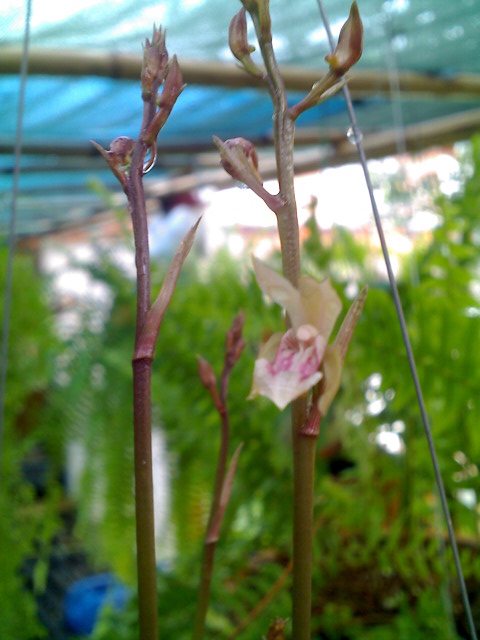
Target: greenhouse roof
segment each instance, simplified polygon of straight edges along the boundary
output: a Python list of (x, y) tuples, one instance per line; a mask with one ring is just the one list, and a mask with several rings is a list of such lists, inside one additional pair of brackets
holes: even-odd
[[(21, 235), (46, 233), (60, 225), (84, 221), (104, 207), (99, 190), (90, 188), (94, 180), (119, 191), (90, 142), (91, 138), (106, 147), (118, 135), (137, 137), (141, 115), (139, 80), (142, 42), (151, 35), (153, 23), (166, 27), (168, 52), (177, 54), (187, 85), (159, 139), (159, 161), (147, 180), (150, 192), (158, 195), (207, 183), (227, 184), (230, 179), (218, 169), (218, 156), (212, 142), (212, 133), (224, 138), (243, 136), (268, 149), (271, 141), (272, 117), (268, 93), (235, 66), (227, 44), (228, 24), (241, 4), (233, 0), (167, 0), (159, 2), (76, 0), (61, 4), (52, 0), (32, 0), (30, 51), (23, 128), (18, 231)], [(465, 139), (479, 128), (480, 0), (358, 0), (365, 29), (364, 55), (351, 76), (350, 84), (369, 157)], [(271, 0), (274, 45), (292, 101), (299, 99), (324, 72), (328, 43), (316, 0)], [(0, 25), (0, 234), (6, 229), (11, 191), (19, 96), (22, 41), (24, 36), (25, 6), (18, 0), (5, 0)], [(296, 158), (299, 171), (353, 160), (355, 150), (345, 137), (349, 124), (341, 94), (299, 118), (297, 130), (298, 152)], [(338, 34), (349, 10), (349, 0), (324, 0), (334, 35)], [(261, 161), (264, 177), (272, 173), (270, 158)]]

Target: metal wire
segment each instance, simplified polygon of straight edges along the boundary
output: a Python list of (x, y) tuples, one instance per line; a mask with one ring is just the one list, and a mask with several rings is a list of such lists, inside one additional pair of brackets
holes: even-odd
[[(472, 640), (477, 640), (477, 636), (468, 594), (462, 569), (452, 521), (446, 495), (445, 489), (435, 448), (433, 437), (420, 383), (400, 298), (380, 217), (367, 164), (366, 157), (362, 142), (362, 134), (357, 122), (355, 111), (349, 90), (348, 85), (344, 85), (343, 91), (353, 133), (353, 139), (357, 147), (360, 161), (362, 166), (384, 259), (393, 296), (394, 303), (405, 347), (406, 354), (410, 369), (416, 393), (425, 434), (427, 440), (441, 503), (446, 523), (450, 543), (454, 559), (459, 585)], [(331, 52), (336, 48), (330, 25), (322, 0), (317, 0), (318, 5), (329, 41)]]
[(13, 271), (13, 261), (15, 250), (17, 205), (19, 186), (20, 166), (26, 83), (28, 72), (28, 54), (30, 38), (30, 28), (32, 8), (32, 0), (26, 0), (25, 26), (24, 30), (23, 47), (20, 74), (20, 84), (15, 143), (13, 181), (8, 242), (8, 253), (4, 307), (2, 341), (0, 360), (0, 484), (1, 482), (1, 470), (2, 450), (5, 415), (5, 403), (10, 325)]

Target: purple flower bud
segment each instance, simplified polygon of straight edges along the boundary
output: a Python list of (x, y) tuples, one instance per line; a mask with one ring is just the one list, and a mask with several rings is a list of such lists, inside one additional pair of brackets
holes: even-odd
[(247, 173), (261, 184), (262, 181), (258, 172), (258, 155), (255, 147), (252, 142), (241, 137), (229, 139), (224, 142), (224, 147), (229, 153), (221, 154), (221, 163), (225, 170), (234, 178), (247, 184), (250, 184), (245, 179), (245, 174)]
[(108, 153), (112, 162), (116, 167), (121, 168), (128, 167), (131, 163), (131, 156), (135, 143), (134, 139), (124, 136), (119, 136), (112, 141)]
[(198, 373), (203, 385), (208, 389), (215, 388), (217, 383), (215, 374), (211, 365), (207, 360), (200, 356), (198, 356)]
[(243, 312), (240, 312), (235, 318), (230, 329), (227, 333), (226, 337), (225, 356), (225, 362), (226, 368), (231, 369), (239, 358), (245, 346), (245, 343), (242, 336), (242, 332), (245, 319)]
[(245, 56), (249, 56), (255, 49), (248, 43), (247, 36), (246, 9), (243, 7), (232, 19), (229, 26), (229, 46), (234, 56), (241, 62)]
[(105, 159), (114, 174), (125, 189), (127, 188), (128, 178), (128, 171), (131, 163), (133, 150), (135, 145), (135, 141), (129, 137), (123, 136), (119, 136), (113, 140), (108, 151), (104, 150), (99, 144), (92, 140), (90, 141), (93, 145)]
[(262, 198), (267, 205), (272, 211), (276, 212), (285, 204), (280, 195), (274, 195), (269, 193), (263, 186), (263, 182), (260, 174), (258, 170), (258, 156), (255, 147), (253, 143), (243, 138), (238, 138), (230, 139), (224, 142), (214, 135), (213, 140), (220, 151), (221, 159), (221, 164), (224, 168), (233, 178), (246, 185)]
[(261, 77), (262, 73), (256, 66), (249, 55), (255, 50), (255, 47), (249, 44), (247, 38), (247, 34), (246, 11), (244, 7), (231, 19), (229, 30), (229, 46), (234, 56), (242, 65), (246, 71), (256, 76)]
[(353, 2), (351, 6), (349, 17), (343, 26), (340, 32), (338, 42), (334, 52), (326, 56), (325, 59), (329, 64), (331, 69), (336, 75), (340, 76), (344, 74), (360, 59), (363, 49), (363, 27), (358, 8), (357, 3)]
[(154, 145), (158, 135), (168, 118), (178, 97), (186, 86), (183, 82), (183, 78), (176, 56), (174, 55), (169, 65), (162, 92), (157, 98), (157, 103), (158, 109), (150, 125), (144, 135), (144, 139), (147, 144)]
[(186, 86), (183, 82), (183, 76), (175, 54), (168, 67), (168, 72), (166, 76), (163, 88), (162, 93), (159, 99), (159, 106), (166, 108), (172, 109), (178, 97), (185, 87)]
[(164, 78), (168, 62), (168, 54), (165, 44), (165, 32), (161, 27), (157, 30), (154, 25), (152, 41), (147, 38), (144, 47), (143, 63), (141, 76), (142, 98), (147, 100), (156, 93)]

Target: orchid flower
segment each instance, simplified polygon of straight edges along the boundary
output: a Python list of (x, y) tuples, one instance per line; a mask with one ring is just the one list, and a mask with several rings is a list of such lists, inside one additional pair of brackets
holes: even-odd
[(328, 280), (320, 282), (306, 276), (301, 277), (297, 288), (258, 259), (252, 258), (257, 281), (262, 291), (285, 309), (290, 319), (291, 327), (284, 333), (274, 333), (262, 347), (255, 363), (252, 387), (249, 398), (261, 395), (269, 398), (282, 410), (292, 401), (306, 393), (326, 377), (322, 392), (318, 399), (318, 408), (324, 414), (338, 389), (343, 362), (353, 330), (362, 308), (366, 293), (366, 289), (360, 294), (346, 318), (333, 345), (327, 344), (342, 307), (340, 299)]

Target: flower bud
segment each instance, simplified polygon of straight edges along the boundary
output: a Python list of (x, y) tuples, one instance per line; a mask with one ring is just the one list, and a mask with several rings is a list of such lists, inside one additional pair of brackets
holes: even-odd
[(135, 143), (134, 139), (124, 136), (119, 136), (112, 141), (108, 153), (112, 161), (117, 167), (122, 168), (128, 167), (131, 163), (131, 156)]
[(144, 139), (147, 144), (154, 145), (160, 131), (163, 127), (169, 116), (178, 97), (186, 86), (183, 82), (183, 78), (176, 56), (174, 55), (169, 65), (162, 92), (157, 98), (157, 103), (158, 109), (153, 119), (144, 135)]
[(214, 135), (213, 140), (220, 151), (221, 159), (221, 165), (233, 178), (246, 185), (260, 197), (262, 198), (267, 205), (272, 211), (276, 212), (285, 204), (280, 194), (274, 195), (268, 192), (263, 186), (263, 182), (260, 174), (258, 170), (258, 156), (255, 147), (253, 143), (243, 138), (238, 138), (230, 139), (224, 142)]
[(168, 67), (168, 70), (161, 95), (159, 99), (159, 106), (166, 108), (172, 109), (178, 97), (185, 87), (186, 86), (183, 82), (183, 76), (175, 54)]
[(250, 55), (256, 48), (248, 43), (247, 36), (246, 9), (243, 7), (231, 20), (229, 28), (229, 46), (234, 56), (242, 65), (246, 71), (261, 78), (262, 74), (251, 59)]
[(261, 177), (258, 171), (258, 155), (253, 143), (241, 137), (230, 139), (223, 142), (214, 135), (214, 140), (220, 151), (221, 157), (221, 163), (226, 172), (230, 174), (235, 179), (246, 184), (251, 187), (252, 183), (263, 184)]
[(212, 389), (215, 388), (217, 383), (215, 374), (211, 365), (207, 360), (200, 356), (198, 356), (198, 373), (203, 385), (208, 389)]
[(361, 57), (363, 48), (363, 26), (357, 4), (355, 0), (351, 6), (349, 17), (343, 26), (340, 32), (338, 42), (334, 52), (326, 56), (325, 59), (329, 64), (332, 71), (338, 76), (345, 74)]
[(225, 357), (225, 365), (227, 369), (231, 369), (239, 359), (245, 346), (245, 341), (243, 340), (242, 333), (245, 318), (243, 313), (241, 311), (235, 318), (226, 336)]
[(127, 177), (132, 158), (132, 154), (135, 144), (134, 140), (125, 136), (119, 136), (113, 140), (108, 151), (104, 150), (99, 144), (92, 140), (91, 142), (104, 158), (112, 171), (124, 188), (126, 190), (128, 179)]
[(147, 100), (156, 93), (164, 78), (168, 62), (168, 54), (165, 44), (165, 32), (161, 27), (157, 30), (154, 25), (152, 41), (147, 38), (144, 46), (142, 71), (141, 76), (142, 98)]

